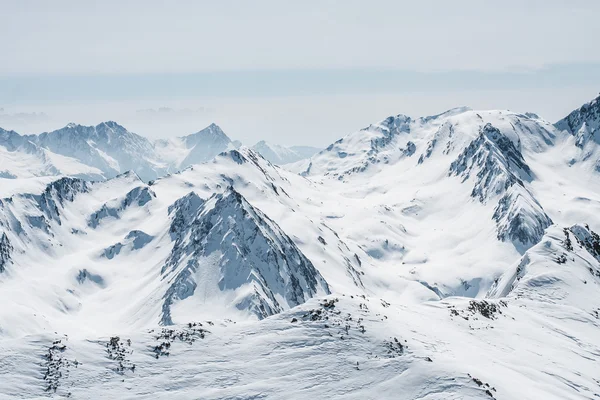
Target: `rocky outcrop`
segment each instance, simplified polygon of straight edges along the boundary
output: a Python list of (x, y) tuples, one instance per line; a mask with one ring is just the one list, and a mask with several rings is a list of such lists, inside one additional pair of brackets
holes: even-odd
[(173, 323), (171, 308), (175, 303), (196, 294), (198, 287), (197, 275), (220, 277), (213, 283), (221, 292), (230, 291), (235, 292), (235, 301), (231, 306), (254, 314), (261, 319), (302, 303), (319, 293), (329, 293), (328, 285), (312, 264), (275, 222), (247, 202), (245, 198), (232, 188), (223, 193), (214, 195), (205, 202), (200, 201), (195, 194), (190, 194), (176, 202), (169, 210), (172, 217), (171, 236), (175, 244), (162, 270), (163, 275), (170, 283), (164, 298), (161, 319), (161, 324), (168, 325)]
[(470, 180), (475, 183), (470, 195), (483, 203), (499, 199), (492, 218), (496, 222), (498, 239), (504, 241), (511, 241), (521, 248), (528, 248), (540, 241), (546, 228), (551, 225), (552, 221), (528, 189), (525, 184), (533, 179), (533, 174), (515, 143), (495, 127), (488, 123), (481, 130), (477, 138), (470, 143), (450, 166), (449, 175), (461, 177), (463, 182)]

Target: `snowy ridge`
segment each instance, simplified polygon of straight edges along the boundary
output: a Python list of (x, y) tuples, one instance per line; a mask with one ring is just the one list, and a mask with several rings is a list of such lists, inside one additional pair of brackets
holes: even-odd
[(552, 304), (561, 304), (579, 308), (598, 318), (600, 310), (600, 299), (598, 295), (600, 288), (600, 237), (586, 225), (575, 225), (569, 228), (561, 228), (553, 225), (547, 232), (541, 242), (529, 250), (514, 267), (503, 276), (490, 290), (488, 297), (499, 298), (503, 297), (514, 298), (524, 298)]
[(482, 129), (479, 136), (468, 146), (450, 166), (449, 175), (463, 176), (463, 182), (467, 180), (471, 175), (475, 175), (475, 185), (470, 195), (483, 203), (494, 197), (502, 196), (494, 211), (493, 218), (497, 223), (499, 239), (515, 241), (526, 247), (536, 244), (543, 235), (545, 228), (552, 224), (552, 220), (546, 215), (541, 206), (525, 186), (525, 182), (531, 181), (533, 177), (530, 167), (526, 163), (522, 155), (510, 139), (503, 135), (499, 130), (488, 123)]
[(103, 219), (110, 217), (118, 219), (123, 211), (132, 205), (137, 205), (138, 207), (142, 207), (157, 196), (147, 187), (141, 187), (141, 186), (133, 189), (126, 194), (122, 200), (115, 199), (108, 203), (103, 204), (101, 208), (90, 216), (88, 223), (88, 227), (95, 228), (100, 224)]
[[(250, 311), (260, 318), (264, 318), (295, 306), (318, 294), (329, 294), (329, 289), (327, 284), (309, 261), (275, 223), (248, 203), (241, 194), (230, 188), (225, 192), (214, 196), (201, 204), (192, 193), (170, 209), (175, 215), (169, 231), (175, 241), (175, 245), (161, 273), (174, 277), (165, 296), (161, 323), (165, 325), (173, 324), (170, 307), (174, 302), (194, 295), (199, 284), (205, 284), (211, 275), (220, 277), (216, 283), (221, 291), (235, 290), (234, 304), (237, 309)], [(181, 206), (190, 211), (190, 203), (198, 204), (198, 208), (191, 220), (186, 223), (181, 217)], [(210, 265), (215, 252), (219, 255), (216, 265)], [(219, 272), (210, 272), (217, 267)]]
[(555, 127), (559, 130), (568, 132), (573, 138), (575, 146), (580, 150), (574, 153), (573, 157), (570, 161), (571, 165), (577, 162), (590, 162), (596, 171), (600, 171), (600, 155), (598, 152), (598, 144), (600, 144), (600, 96), (590, 102), (583, 105), (579, 109), (572, 112), (566, 117), (555, 124)]
[[(600, 235), (600, 177), (595, 167), (598, 144), (591, 133), (581, 148), (575, 133), (595, 125), (595, 100), (554, 126), (535, 114), (458, 108), (429, 117), (392, 116), (340, 139), (308, 161), (282, 167), (261, 152), (231, 142), (216, 125), (191, 136), (148, 145), (110, 123), (96, 127), (69, 126), (60, 134), (48, 135), (84, 159), (102, 164), (112, 179), (92, 181), (71, 176), (53, 179), (37, 176), (34, 169), (0, 180), (0, 301), (11, 306), (0, 308), (0, 343), (4, 364), (0, 397), (143, 398), (271, 398), (320, 398), (491, 399), (591, 399), (600, 394)], [(76, 161), (75, 155), (59, 155), (32, 139), (0, 131), (1, 148), (15, 160), (40, 152)], [(111, 143), (145, 162), (122, 174), (125, 163)], [(147, 165), (151, 174), (138, 173)]]
[[(152, 142), (130, 131), (113, 121), (108, 121), (94, 126), (84, 126), (72, 123), (60, 129), (38, 135), (20, 135), (16, 132), (0, 129), (0, 178), (22, 178), (36, 176), (58, 176), (65, 175), (79, 177), (90, 180), (100, 180), (113, 177), (130, 170), (134, 171), (145, 181), (153, 180), (162, 176), (182, 170), (192, 165), (209, 161), (220, 153), (240, 147), (240, 143), (232, 140), (214, 123), (195, 133), (186, 136), (169, 139), (162, 139)], [(275, 164), (285, 164), (308, 158), (319, 150), (308, 146), (285, 147), (261, 141), (253, 148)]]

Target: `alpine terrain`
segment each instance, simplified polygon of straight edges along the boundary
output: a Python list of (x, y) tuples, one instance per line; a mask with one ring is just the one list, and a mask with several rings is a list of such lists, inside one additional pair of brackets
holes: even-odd
[(536, 114), (460, 107), (429, 117), (391, 116), (337, 140), (325, 149), (286, 147), (260, 142), (251, 148), (235, 143), (215, 124), (188, 136), (152, 142), (111, 121), (88, 127), (74, 124), (39, 135), (24, 135), (0, 129), (0, 308), (0, 398), (156, 399), (600, 399), (600, 96), (552, 124)]

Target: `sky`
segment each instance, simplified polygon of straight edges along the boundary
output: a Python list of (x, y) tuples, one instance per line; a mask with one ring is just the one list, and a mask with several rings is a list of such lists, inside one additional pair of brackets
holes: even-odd
[(250, 145), (262, 139), (276, 143), (325, 146), (344, 135), (393, 114), (405, 113), (414, 117), (436, 114), (450, 108), (464, 105), (480, 109), (506, 109), (535, 112), (553, 122), (598, 95), (600, 88), (600, 55), (595, 46), (599, 32), (600, 2), (593, 0), (401, 1), (384, 0), (306, 1), (126, 1), (84, 2), (80, 1), (0, 0), (3, 18), (0, 28), (0, 127), (30, 134), (59, 128), (69, 122), (92, 124), (111, 119), (142, 135), (155, 138), (190, 134), (215, 121), (228, 135)]

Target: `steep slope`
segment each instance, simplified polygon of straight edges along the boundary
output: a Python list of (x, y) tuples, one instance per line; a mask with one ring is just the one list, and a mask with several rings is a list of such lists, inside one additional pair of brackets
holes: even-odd
[(157, 164), (155, 160), (157, 159), (152, 143), (146, 139), (131, 132), (114, 122), (108, 121), (95, 126), (86, 126), (70, 124), (63, 128), (55, 131), (43, 133), (39, 135), (29, 135), (27, 139), (57, 154), (74, 158), (87, 165), (99, 169), (109, 178), (129, 170), (134, 170), (144, 180), (154, 179), (164, 173), (164, 168)]
[[(545, 228), (555, 220), (563, 223), (565, 217), (555, 205), (564, 210), (568, 199), (556, 190), (556, 168), (545, 168), (558, 141), (565, 139), (552, 125), (533, 114), (523, 114), (507, 111), (477, 111), (462, 107), (434, 116), (414, 119), (403, 115), (393, 116), (341, 139), (313, 157), (303, 176), (327, 189), (327, 195), (319, 196), (330, 226), (348, 241), (359, 245), (368, 255), (368, 261), (383, 269), (393, 264), (395, 273), (406, 279), (418, 281), (434, 296), (441, 298), (449, 296), (483, 296), (500, 274), (510, 267), (513, 261), (541, 239)], [(597, 206), (590, 201), (583, 214), (591, 214)], [(575, 191), (577, 185), (565, 184), (563, 188)], [(587, 184), (590, 188), (599, 186), (597, 180)], [(568, 171), (566, 162), (559, 170)]]
[[(3, 355), (1, 397), (142, 398), (372, 398), (441, 399), (593, 399), (600, 391), (600, 290), (600, 180), (591, 158), (571, 160), (582, 151), (569, 128), (558, 129), (536, 115), (502, 111), (475, 111), (463, 107), (429, 117), (393, 116), (349, 135), (312, 157), (302, 176), (275, 165), (253, 150), (243, 147), (218, 153), (208, 161), (145, 183), (134, 171), (98, 183), (65, 177), (49, 184), (40, 179), (2, 190), (10, 195), (0, 201), (0, 302), (10, 305), (0, 309), (0, 351)], [(184, 140), (161, 163), (168, 166), (183, 162), (205, 138), (211, 143), (223, 143), (221, 131), (213, 127), (202, 135)], [(7, 153), (25, 146), (19, 137), (5, 132)], [(586, 152), (596, 153), (595, 132), (584, 145)], [(592, 121), (594, 112), (570, 119)]]
[(9, 179), (67, 175), (77, 177), (94, 180), (103, 179), (103, 172), (96, 168), (88, 166), (73, 158), (59, 155), (41, 147), (31, 142), (28, 137), (24, 137), (13, 131), (7, 131), (0, 128), (0, 179)]
[[(185, 321), (199, 313), (229, 314), (238, 318), (263, 318), (294, 307), (315, 296), (328, 294), (330, 289), (323, 275), (336, 279), (336, 286), (361, 288), (360, 265), (349, 248), (330, 229), (327, 233), (303, 214), (294, 223), (302, 238), (292, 236), (235, 189), (239, 187), (253, 198), (260, 197), (270, 205), (271, 211), (288, 210), (294, 202), (286, 192), (291, 185), (272, 165), (251, 150), (232, 151), (222, 155), (204, 170), (190, 169), (147, 186), (135, 173), (126, 173), (104, 182), (91, 183), (70, 178), (63, 178), (48, 185), (42, 194), (23, 194), (2, 200), (0, 211), (1, 246), (4, 296), (12, 297), (21, 289), (32, 294), (20, 300), (18, 310), (36, 308), (47, 317), (40, 319), (27, 314), (19, 317), (9, 310), (0, 314), (0, 326), (6, 326), (14, 318), (23, 319), (11, 328), (6, 328), (6, 334), (18, 334), (22, 329), (61, 329), (66, 326), (84, 326), (98, 330), (116, 326), (146, 327)], [(306, 248), (310, 255), (323, 254), (314, 263), (303, 253)], [(197, 188), (204, 198), (188, 194)], [(51, 285), (45, 285), (48, 272), (53, 276)], [(328, 249), (320, 241), (338, 247)], [(324, 265), (324, 275), (316, 267)], [(120, 306), (126, 298), (128, 307)], [(188, 182), (193, 174), (195, 184)]]
[(600, 317), (600, 268), (600, 237), (586, 225), (578, 224), (568, 228), (562, 228), (555, 226), (548, 230), (541, 242), (531, 249), (510, 269), (506, 272), (490, 290), (487, 297), (498, 298), (504, 297), (513, 298), (524, 298), (550, 304), (560, 304), (580, 309), (597, 318)]
[(577, 151), (571, 150), (572, 157), (569, 163), (574, 164), (578, 162), (590, 163), (595, 170), (600, 173), (600, 154), (598, 149), (600, 142), (600, 96), (585, 104), (578, 109), (573, 111), (563, 119), (555, 123), (555, 127), (559, 130), (568, 132), (573, 138)]
[(482, 128), (478, 137), (470, 143), (450, 166), (449, 175), (461, 176), (464, 182), (473, 174), (475, 182), (471, 195), (483, 203), (502, 195), (494, 211), (493, 219), (497, 222), (498, 239), (513, 241), (526, 248), (538, 243), (543, 235), (545, 229), (552, 224), (552, 220), (547, 216), (539, 203), (525, 186), (525, 182), (529, 182), (534, 178), (533, 173), (512, 141), (489, 123)]
[(233, 305), (239, 310), (249, 310), (261, 319), (303, 303), (312, 297), (329, 293), (328, 285), (311, 263), (277, 224), (247, 202), (245, 198), (232, 187), (225, 192), (218, 194), (203, 202), (193, 193), (177, 201), (168, 209), (173, 219), (169, 232), (176, 243), (162, 271), (171, 284), (165, 295), (161, 323), (165, 325), (173, 324), (171, 308), (174, 302), (183, 300), (193, 295), (211, 301), (213, 292), (217, 287), (222, 291), (232, 291)]
[(146, 182), (173, 172), (186, 168), (191, 165), (208, 161), (223, 151), (237, 147), (217, 125), (213, 124), (197, 133), (182, 137), (166, 140), (159, 140), (153, 143), (143, 137), (131, 132), (115, 122), (109, 121), (93, 126), (70, 124), (61, 129), (36, 135), (22, 136), (13, 131), (0, 130), (0, 178), (67, 175), (96, 180), (110, 178), (130, 170), (134, 171)]
[(156, 150), (160, 158), (170, 165), (172, 171), (182, 170), (191, 165), (206, 162), (210, 160), (220, 153), (232, 148), (236, 147), (227, 135), (214, 123), (196, 133), (186, 136), (165, 140), (159, 140), (155, 142)]

